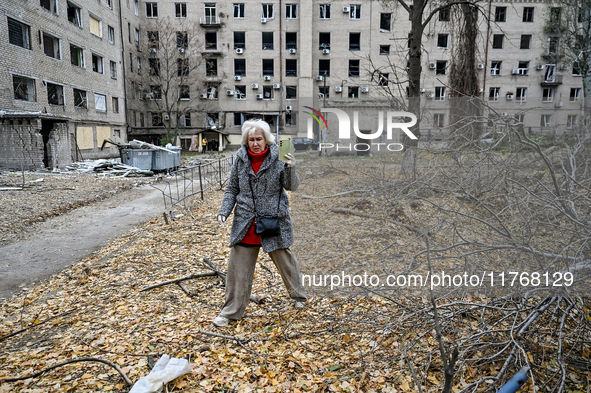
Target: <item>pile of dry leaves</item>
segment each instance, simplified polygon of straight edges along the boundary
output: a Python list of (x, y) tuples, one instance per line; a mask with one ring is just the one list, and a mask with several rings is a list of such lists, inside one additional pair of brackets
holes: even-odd
[[(148, 374), (154, 361), (163, 354), (190, 359), (192, 372), (168, 384), (165, 391), (202, 392), (307, 392), (436, 392), (442, 389), (447, 358), (442, 358), (429, 296), (395, 296), (369, 291), (341, 290), (338, 295), (322, 293), (312, 297), (304, 310), (294, 310), (280, 278), (267, 255), (261, 253), (255, 276), (253, 293), (265, 301), (250, 304), (245, 318), (224, 328), (215, 328), (211, 323), (224, 302), (223, 280), (212, 272), (227, 270), (229, 228), (220, 227), (215, 218), (223, 194), (220, 190), (210, 192), (204, 201), (194, 198), (187, 208), (192, 212), (167, 225), (162, 218), (155, 219), (42, 284), (23, 291), (0, 306), (0, 379), (28, 376), (63, 362), (88, 358), (105, 360), (112, 365), (90, 360), (59, 366), (37, 377), (13, 382), (0, 382), (0, 392), (66, 392), (129, 391), (122, 373), (132, 382)], [(349, 181), (351, 165), (336, 170), (315, 165), (301, 168), (302, 189), (291, 194), (296, 243), (294, 249), (306, 274), (347, 270), (351, 274), (403, 269), (414, 250), (408, 244), (417, 235), (399, 225), (378, 226), (374, 220), (357, 214), (388, 211), (388, 219), (405, 225), (434, 214), (425, 204), (390, 206), (387, 199)], [(442, 301), (440, 314), (450, 318), (439, 325), (446, 347), (468, 344), (455, 365), (454, 391), (492, 390), (511, 377), (504, 363), (494, 356), (506, 341), (521, 344), (524, 357), (533, 363), (560, 372), (552, 353), (558, 345), (570, 345), (570, 335), (561, 344), (513, 335), (511, 328), (528, 316), (513, 312), (520, 307), (517, 299), (491, 299), (465, 297), (457, 301)], [(588, 389), (591, 374), (569, 366), (566, 372)], [(150, 285), (198, 274), (204, 276), (145, 290)], [(540, 326), (551, 335), (551, 317)], [(348, 209), (356, 214), (342, 215), (333, 209)], [(488, 301), (488, 308), (475, 308), (482, 301)], [(534, 387), (529, 382), (528, 391), (544, 391)], [(588, 348), (580, 357), (589, 360)], [(510, 370), (520, 369), (511, 361)], [(521, 360), (521, 352), (512, 356)]]

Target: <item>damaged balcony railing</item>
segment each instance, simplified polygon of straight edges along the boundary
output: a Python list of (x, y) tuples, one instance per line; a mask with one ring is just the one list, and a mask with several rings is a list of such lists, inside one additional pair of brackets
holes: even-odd
[(217, 186), (221, 189), (227, 180), (235, 157), (231, 156), (225, 158), (175, 171), (170, 173), (171, 177), (167, 183), (162, 191), (164, 198), (165, 207), (169, 212), (172, 219), (174, 220), (173, 208), (177, 206), (189, 198), (199, 193), (204, 200), (204, 193), (209, 189)]

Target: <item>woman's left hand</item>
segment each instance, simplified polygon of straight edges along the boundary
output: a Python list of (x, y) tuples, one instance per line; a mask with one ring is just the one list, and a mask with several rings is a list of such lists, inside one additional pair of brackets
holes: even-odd
[(287, 155), (286, 153), (284, 157), (288, 159), (287, 160), (285, 163), (288, 167), (292, 168), (295, 167), (296, 163), (296, 159), (294, 158), (292, 154), (288, 153)]

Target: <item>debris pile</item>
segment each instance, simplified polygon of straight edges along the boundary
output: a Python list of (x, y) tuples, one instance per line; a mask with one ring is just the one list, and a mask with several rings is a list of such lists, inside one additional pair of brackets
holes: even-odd
[(132, 166), (121, 163), (121, 160), (118, 158), (109, 160), (104, 159), (96, 160), (88, 160), (73, 163), (65, 167), (68, 171), (102, 173), (117, 176), (129, 177), (154, 176), (153, 172), (149, 170), (145, 170)]

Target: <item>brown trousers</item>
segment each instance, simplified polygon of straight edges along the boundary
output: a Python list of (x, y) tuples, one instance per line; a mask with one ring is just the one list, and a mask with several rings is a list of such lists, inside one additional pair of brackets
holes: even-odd
[[(237, 245), (232, 247), (228, 263), (228, 268), (226, 282), (225, 303), (222, 310), (218, 315), (233, 320), (238, 320), (242, 318), (248, 305), (251, 293), (256, 263), (260, 247), (245, 247)], [(306, 301), (307, 297), (301, 284), (300, 269), (298, 261), (292, 251), (288, 249), (279, 249), (268, 253), (278, 270), (289, 293), (291, 298), (296, 301)]]

